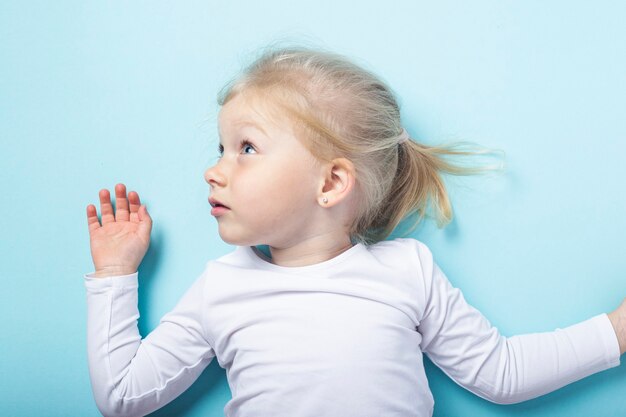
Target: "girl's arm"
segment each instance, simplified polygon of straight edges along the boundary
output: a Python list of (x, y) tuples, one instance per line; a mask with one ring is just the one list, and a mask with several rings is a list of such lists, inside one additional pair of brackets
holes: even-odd
[(422, 336), (421, 350), (449, 376), (459, 384), (479, 396), (495, 403), (505, 404), (521, 402), (550, 392), (594, 373), (619, 365), (621, 352), (613, 325), (607, 314), (601, 314), (572, 326), (550, 332), (526, 334), (507, 338), (501, 335), (480, 312), (467, 303), (459, 289), (452, 287), (442, 271), (433, 261), (431, 252), (421, 243), (418, 250), (423, 274), (426, 306), (418, 328)]
[(99, 192), (102, 220), (98, 219), (96, 208), (91, 204), (86, 207), (91, 249), (95, 272), (84, 276), (87, 293), (87, 334), (88, 362), (92, 387), (97, 406), (104, 416), (142, 416), (168, 403), (187, 388), (210, 362), (215, 354), (206, 337), (203, 318), (204, 274), (190, 288), (172, 311), (163, 317), (159, 325), (142, 341), (136, 325), (139, 314), (137, 307), (138, 267), (149, 246), (152, 220), (136, 191), (131, 191), (127, 198), (125, 185), (121, 182), (115, 186), (117, 209), (113, 209), (108, 189), (103, 189)]
[(87, 293), (87, 336), (88, 362), (92, 388), (97, 405), (103, 416), (143, 416), (163, 406), (175, 398), (192, 384), (211, 361), (215, 354), (206, 337), (202, 310), (204, 275), (197, 279), (184, 295), (173, 310), (164, 316), (158, 326), (142, 340), (137, 327), (138, 311), (137, 307), (138, 271), (133, 274), (98, 278), (92, 273), (84, 276)]

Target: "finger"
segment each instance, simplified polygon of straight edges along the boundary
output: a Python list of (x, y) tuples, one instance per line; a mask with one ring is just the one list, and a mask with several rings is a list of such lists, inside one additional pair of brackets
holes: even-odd
[(115, 217), (116, 221), (129, 221), (129, 212), (128, 201), (126, 197), (126, 186), (122, 183), (118, 183), (115, 188), (116, 196), (116, 210)]
[(115, 222), (115, 219), (108, 189), (103, 189), (99, 191), (99, 196), (101, 209), (102, 225), (112, 222)]
[(129, 200), (130, 204), (130, 221), (135, 223), (140, 221), (138, 214), (139, 209), (141, 205), (139, 196), (137, 192), (133, 191), (131, 191), (128, 195)]
[(88, 228), (90, 233), (94, 230), (95, 230), (101, 227), (99, 220), (97, 216), (97, 212), (96, 208), (93, 204), (89, 204), (87, 207), (87, 212)]

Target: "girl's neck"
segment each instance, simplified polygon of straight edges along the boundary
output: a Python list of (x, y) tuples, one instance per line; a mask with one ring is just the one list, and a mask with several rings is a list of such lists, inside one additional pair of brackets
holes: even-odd
[(354, 246), (347, 235), (344, 239), (337, 239), (337, 237), (323, 236), (316, 236), (291, 246), (278, 248), (270, 245), (269, 248), (271, 255), (271, 262), (276, 265), (288, 267), (298, 267), (311, 265), (326, 261), (335, 257)]

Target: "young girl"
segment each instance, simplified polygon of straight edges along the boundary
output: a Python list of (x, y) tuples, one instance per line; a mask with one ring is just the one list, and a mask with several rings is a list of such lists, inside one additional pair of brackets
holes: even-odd
[[(220, 160), (204, 173), (221, 239), (237, 247), (231, 253), (207, 262), (202, 273), (155, 329), (142, 340), (137, 327), (138, 267), (148, 248), (152, 221), (138, 194), (117, 183), (114, 214), (108, 190), (100, 190), (101, 225), (94, 204), (86, 208), (95, 272), (84, 275), (87, 292), (89, 370), (97, 406), (106, 416), (140, 416), (162, 407), (188, 388), (214, 358), (225, 368), (232, 395), (224, 410), (226, 416), (337, 416), (432, 416), (434, 403), (423, 368), (423, 353), (460, 385), (488, 401), (505, 404), (534, 398), (589, 375), (618, 365), (626, 347), (626, 300), (617, 310), (553, 332), (504, 337), (451, 285), (424, 243), (410, 237), (385, 240), (400, 222), (410, 215), (416, 215), (415, 226), (433, 207), (440, 226), (451, 219), (451, 208), (440, 174), (469, 174), (481, 171), (446, 162), (445, 155), (471, 155), (452, 146), (429, 147), (412, 141), (401, 124), (399, 107), (390, 88), (372, 74), (339, 55), (326, 51), (299, 47), (268, 50), (220, 93)], [(269, 256), (258, 249), (257, 245), (268, 245)]]

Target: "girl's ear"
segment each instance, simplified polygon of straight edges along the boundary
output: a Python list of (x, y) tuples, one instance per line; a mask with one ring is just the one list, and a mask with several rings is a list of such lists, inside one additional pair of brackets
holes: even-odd
[(347, 201), (355, 185), (356, 174), (354, 166), (352, 162), (345, 158), (336, 158), (324, 166), (324, 180), (318, 198), (318, 203), (323, 207), (330, 207), (342, 201)]

